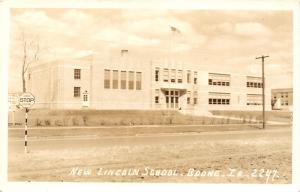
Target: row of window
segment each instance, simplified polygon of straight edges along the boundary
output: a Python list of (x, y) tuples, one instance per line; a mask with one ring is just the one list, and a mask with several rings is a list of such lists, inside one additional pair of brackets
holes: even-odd
[(276, 99), (278, 95), (278, 98), (279, 96), (280, 95), (281, 98), (285, 98), (283, 97), (288, 98), (288, 93), (281, 93), (281, 94), (277, 94), (275, 97), (274, 95), (274, 99)]
[(262, 105), (262, 95), (260, 94), (247, 94), (247, 105)]
[[(163, 73), (162, 76), (163, 82), (179, 83), (183, 83), (183, 70), (170, 69), (164, 68), (162, 72)], [(197, 84), (198, 79), (197, 76), (198, 73), (195, 70), (193, 73), (193, 80), (192, 77), (192, 72), (188, 70), (186, 76), (186, 82), (188, 83), (192, 83), (192, 80), (194, 84)], [(160, 81), (160, 76), (161, 78), (160, 72), (161, 72), (160, 68), (156, 68), (155, 71), (155, 81), (158, 82)]]
[(211, 73), (209, 73), (208, 78), (209, 76), (208, 83), (209, 85), (224, 86), (230, 86), (230, 80), (231, 76), (228, 74)]
[[(209, 96), (208, 103), (214, 105), (230, 105), (230, 94), (226, 93), (210, 93)], [(262, 105), (262, 96), (258, 94), (247, 94), (247, 105)], [(167, 91), (165, 92), (166, 98), (166, 103), (178, 103), (179, 97), (179, 91)], [(193, 103), (191, 103), (191, 93), (189, 90), (187, 93), (187, 104), (192, 104), (196, 105), (198, 100), (198, 95), (196, 91), (194, 92), (193, 96)], [(74, 97), (80, 97), (81, 95), (81, 87), (74, 87)], [(155, 103), (159, 104), (159, 89), (155, 89)], [(288, 101), (282, 101), (281, 105), (288, 105)], [(87, 95), (85, 95), (84, 100), (87, 100)]]
[[(112, 79), (112, 86), (111, 83), (111, 70), (106, 69), (104, 73), (104, 88), (108, 89), (112, 87), (114, 89), (119, 89), (119, 87), (122, 89), (127, 89), (134, 90), (134, 71), (120, 71), (120, 77), (121, 81), (119, 86), (119, 70), (112, 70), (113, 75)], [(163, 82), (179, 83), (183, 83), (183, 71), (174, 69), (168, 70), (170, 69), (163, 69)], [(222, 86), (230, 86), (230, 74), (225, 74), (209, 73), (209, 77), (208, 82), (209, 85)], [(255, 81), (247, 81), (247, 87), (262, 88), (263, 84), (257, 81), (262, 78), (250, 77), (246, 78), (250, 80), (252, 79)], [(141, 90), (141, 72), (136, 72), (136, 90)], [(81, 69), (74, 69), (74, 79), (81, 79)], [(155, 81), (159, 81), (160, 73), (160, 69), (156, 67), (155, 74)], [(191, 71), (187, 71), (186, 82), (191, 84)], [(195, 70), (194, 73), (193, 83), (197, 85), (197, 73)], [(127, 81), (127, 72), (128, 74), (128, 84)]]
[(247, 76), (247, 79), (246, 86), (252, 88), (263, 88), (262, 78), (260, 77)]
[(127, 71), (122, 71), (105, 69), (104, 72), (104, 88), (106, 89), (110, 89), (110, 88), (114, 89), (118, 89), (141, 90), (142, 88), (142, 74), (141, 72)]
[(208, 84), (210, 85), (225, 86), (230, 86), (230, 82), (228, 81), (214, 81), (213, 79), (209, 79)]
[(209, 92), (208, 104), (213, 105), (230, 105), (230, 93), (214, 92)]
[(247, 87), (259, 88), (263, 88), (263, 83), (257, 82), (247, 82)]
[(209, 104), (224, 105), (230, 105), (230, 99), (226, 99), (214, 98), (209, 98), (208, 101)]

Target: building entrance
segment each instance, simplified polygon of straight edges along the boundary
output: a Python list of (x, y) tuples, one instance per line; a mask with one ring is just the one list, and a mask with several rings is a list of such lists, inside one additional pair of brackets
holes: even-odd
[(179, 103), (180, 91), (178, 90), (172, 90), (168, 91), (165, 91), (166, 104), (166, 108), (173, 109), (178, 109), (179, 107)]
[(82, 102), (82, 106), (85, 107), (89, 107), (89, 95), (87, 91), (86, 90), (83, 94)]

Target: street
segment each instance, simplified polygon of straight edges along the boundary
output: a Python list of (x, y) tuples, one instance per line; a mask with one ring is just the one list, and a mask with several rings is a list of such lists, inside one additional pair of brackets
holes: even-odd
[[(29, 133), (28, 144), (29, 153), (24, 155), (24, 141), (22, 137), (23, 129), (9, 129), (9, 180), (34, 181), (119, 181), (136, 182), (134, 181), (157, 182), (227, 182), (250, 183), (264, 183), (265, 179), (251, 178), (219, 178), (202, 178), (198, 181), (196, 177), (150, 177), (141, 177), (141, 175), (126, 177), (107, 175), (90, 175), (86, 177), (68, 174), (74, 169), (82, 167), (94, 170), (101, 169), (122, 169), (133, 168), (142, 170), (149, 166), (157, 168), (174, 169), (183, 174), (188, 173), (190, 168), (203, 169), (215, 169), (224, 171), (233, 168), (250, 172), (254, 169), (261, 169), (276, 170), (282, 175), (273, 183), (286, 183), (291, 182), (291, 128), (287, 125), (273, 126), (269, 125), (268, 129), (260, 129), (216, 131), (205, 131), (201, 127), (194, 127), (187, 132), (162, 132), (155, 128), (157, 132), (142, 132), (143, 128), (138, 132), (131, 128), (125, 128), (119, 127), (115, 132), (111, 129), (96, 127), (92, 128), (84, 127), (72, 128), (50, 129), (35, 128)], [(111, 134), (106, 133), (111, 130)], [(22, 166), (25, 162), (26, 167)]]

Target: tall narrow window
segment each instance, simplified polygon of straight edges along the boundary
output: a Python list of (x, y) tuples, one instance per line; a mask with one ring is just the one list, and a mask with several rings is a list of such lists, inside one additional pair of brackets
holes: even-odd
[(194, 84), (197, 84), (197, 72), (195, 70), (194, 75)]
[(176, 69), (172, 69), (171, 72), (171, 82), (174, 83), (176, 82)]
[(136, 72), (136, 90), (141, 90), (142, 78), (142, 73), (140, 72)]
[(74, 79), (81, 79), (81, 69), (74, 69)]
[(121, 71), (121, 89), (126, 89), (126, 71)]
[(74, 87), (74, 92), (73, 90), (74, 97), (80, 97), (80, 87)]
[(113, 89), (118, 89), (118, 70), (113, 70)]
[(182, 83), (182, 80), (183, 74), (182, 70), (178, 70), (177, 77), (177, 81), (178, 83)]
[(159, 89), (156, 89), (155, 92), (155, 103), (158, 104), (159, 102)]
[(134, 72), (133, 71), (129, 71), (129, 75), (128, 88), (131, 90), (135, 89), (134, 88)]
[(155, 71), (155, 81), (159, 81), (159, 68), (156, 68)]
[(163, 74), (163, 81), (165, 82), (169, 82), (169, 70), (168, 69), (164, 69)]
[(191, 72), (189, 71), (187, 71), (187, 83), (191, 83)]
[(187, 93), (187, 104), (190, 104), (191, 102), (191, 92), (189, 90)]
[(104, 74), (104, 88), (109, 89), (110, 87), (110, 70), (105, 69)]
[(195, 90), (194, 92), (194, 96), (193, 94), (194, 98), (194, 102), (193, 103), (195, 106), (198, 102), (198, 94)]

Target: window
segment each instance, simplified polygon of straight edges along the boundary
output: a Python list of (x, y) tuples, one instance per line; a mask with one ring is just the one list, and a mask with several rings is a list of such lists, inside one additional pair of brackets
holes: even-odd
[(226, 93), (214, 92), (209, 92), (209, 95), (208, 104), (213, 105), (230, 105), (230, 93)]
[(155, 71), (155, 81), (159, 81), (159, 68), (156, 68)]
[(80, 87), (74, 87), (74, 91), (73, 94), (74, 92), (74, 97), (80, 97), (80, 93), (81, 95), (80, 91)]
[(158, 104), (159, 102), (159, 89), (156, 89), (155, 92), (155, 103)]
[(121, 89), (126, 89), (126, 71), (121, 71)]
[(171, 71), (171, 82), (174, 83), (176, 82), (176, 71), (177, 70), (173, 69)]
[(262, 88), (263, 86), (262, 82), (262, 78), (261, 77), (257, 77), (247, 76), (247, 81), (246, 85), (247, 87), (256, 88)]
[(177, 81), (178, 83), (182, 83), (183, 73), (183, 71), (182, 70), (178, 70), (177, 77)]
[(166, 101), (167, 104), (169, 104), (169, 91), (165, 91)]
[(247, 105), (262, 105), (262, 95), (260, 94), (247, 94)]
[(109, 89), (110, 87), (110, 70), (105, 69), (104, 76), (104, 87), (105, 89)]
[(128, 86), (129, 90), (133, 90), (134, 88), (134, 72), (133, 71), (129, 71), (129, 77)]
[(194, 84), (197, 84), (197, 72), (195, 70), (194, 75)]
[(187, 93), (187, 104), (191, 104), (191, 92), (189, 90)]
[(230, 74), (225, 74), (213, 73), (209, 73), (209, 77), (208, 82), (209, 85), (224, 86), (230, 86), (231, 77)]
[(169, 82), (169, 70), (168, 69), (164, 69), (163, 74), (163, 81), (165, 82)]
[(118, 70), (113, 70), (113, 89), (118, 89)]
[(197, 103), (198, 99), (198, 95), (196, 91), (195, 90), (193, 97), (194, 95), (194, 100), (193, 104), (196, 105), (198, 102)]
[(74, 79), (81, 79), (81, 69), (74, 69)]
[(141, 84), (142, 80), (142, 73), (140, 72), (136, 72), (136, 90), (141, 90), (141, 86), (142, 82)]
[(191, 83), (191, 72), (189, 71), (187, 71), (187, 83)]
[(217, 104), (217, 99), (211, 99), (213, 100), (213, 104)]

